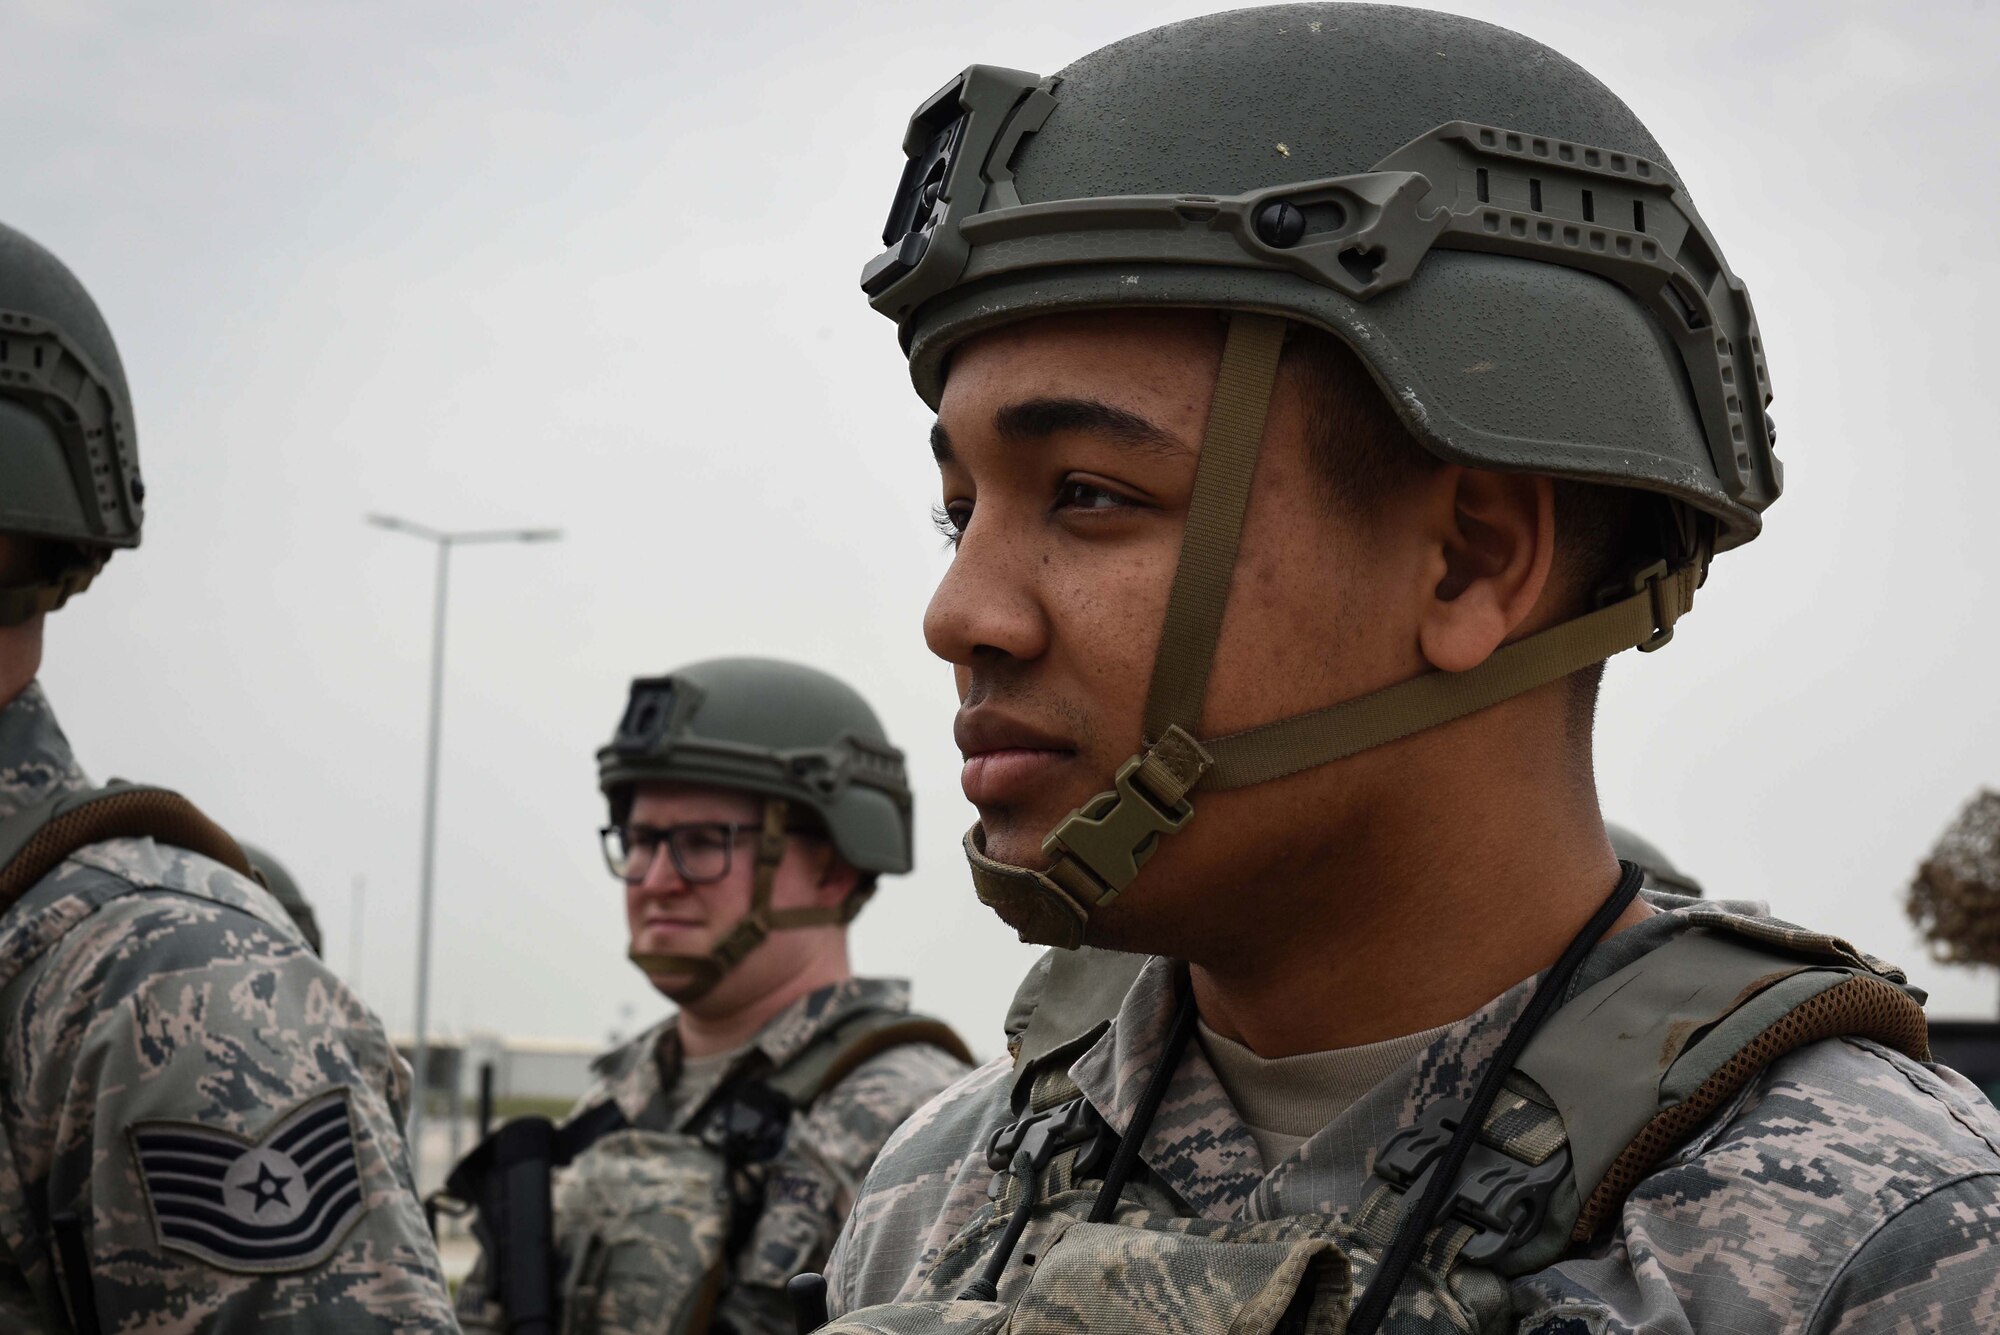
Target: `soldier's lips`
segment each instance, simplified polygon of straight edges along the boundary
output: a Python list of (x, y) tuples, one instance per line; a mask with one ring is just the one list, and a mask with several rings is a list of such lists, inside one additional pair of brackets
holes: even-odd
[(643, 947), (651, 943), (676, 941), (704, 932), (706, 928), (704, 924), (683, 921), (661, 920), (649, 920), (639, 925), (634, 942), (635, 947)]
[(965, 756), (961, 777), (962, 790), (969, 801), (980, 807), (1017, 804), (1045, 792), (1056, 770), (1076, 755), (1073, 751), (1049, 748), (1008, 747)]

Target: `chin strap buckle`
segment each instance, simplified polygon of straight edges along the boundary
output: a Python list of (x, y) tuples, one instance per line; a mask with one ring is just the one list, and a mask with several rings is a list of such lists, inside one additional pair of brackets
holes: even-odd
[(1649, 597), (1654, 629), (1652, 636), (1634, 646), (1642, 653), (1650, 653), (1667, 644), (1673, 637), (1675, 623), (1691, 603), (1691, 566), (1671, 571), (1667, 562), (1661, 559), (1633, 575), (1631, 590), (1633, 594), (1644, 594)]
[(1194, 813), (1186, 796), (1213, 763), (1213, 758), (1196, 740), (1177, 725), (1170, 725), (1160, 740), (1123, 764), (1116, 774), (1113, 791), (1098, 794), (1066, 817), (1044, 841), (1043, 852), (1056, 860), (1047, 874), (1086, 905), (1098, 908), (1116, 898), (1155, 851), (1160, 836), (1180, 831)]

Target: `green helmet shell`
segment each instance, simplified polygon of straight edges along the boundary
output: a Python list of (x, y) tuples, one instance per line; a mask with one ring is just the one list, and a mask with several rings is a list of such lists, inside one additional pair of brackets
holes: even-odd
[(266, 849), (238, 840), (243, 853), (265, 887), (286, 911), (316, 955), (323, 955), (323, 942), (315, 910), (303, 893), (295, 879), (278, 859)]
[(635, 679), (614, 739), (598, 752), (600, 785), (618, 820), (629, 807), (632, 786), (642, 783), (678, 783), (738, 790), (783, 799), (818, 816), (843, 859), (865, 873), (904, 873), (912, 866), (912, 803), (902, 752), (890, 743), (875, 713), (855, 690), (831, 675), (800, 664), (760, 658), (728, 658), (692, 664), (664, 676)]
[(66, 541), (102, 552), (139, 543), (144, 489), (139, 474), (132, 411), (122, 364), (108, 327), (83, 285), (52, 253), (21, 233), (0, 224), (0, 532)]
[(1753, 312), (1650, 132), (1606, 86), (1558, 52), (1504, 28), (1457, 16), (1374, 4), (1318, 3), (1249, 8), (1168, 25), (1101, 48), (1049, 79), (975, 65), (918, 110), (905, 145), (907, 165), (880, 255), (862, 275), (873, 305), (897, 321), (918, 393), (935, 407), (953, 347), (986, 328), (1044, 313), (1107, 307), (1202, 307), (1259, 311), (1326, 328), (1359, 353), (1416, 439), (1448, 461), (1654, 490), (1715, 518), (1718, 549), (1750, 540), (1782, 485), (1765, 412), (1769, 386)]

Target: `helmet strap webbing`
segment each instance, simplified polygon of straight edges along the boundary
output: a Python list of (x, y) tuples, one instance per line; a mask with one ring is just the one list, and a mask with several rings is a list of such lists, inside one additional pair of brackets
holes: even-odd
[(1238, 311), (1230, 320), (1144, 715), (1145, 748), (1119, 768), (1111, 790), (1097, 795), (1066, 817), (1041, 845), (1054, 862), (1043, 872), (1001, 863), (984, 855), (982, 829), (975, 824), (963, 843), (979, 895), (1031, 941), (1073, 948), (1081, 944), (1089, 913), (1123, 892), (1166, 835), (1178, 831), (1194, 813), (1188, 795), (1198, 784), (1219, 790), (1246, 786), (1322, 765), (1456, 719), (1560, 679), (1628, 648), (1656, 649), (1670, 638), (1675, 621), (1689, 609), (1704, 564), (1698, 552), (1676, 568), (1659, 561), (1633, 578), (1632, 593), (1592, 612), (1499, 648), (1482, 665), (1460, 672), (1433, 671), (1333, 706), (1206, 741), (1195, 740), (1287, 327), (1279, 317)]
[(840, 905), (776, 909), (772, 904), (775, 877), (789, 843), (789, 803), (782, 798), (767, 798), (756, 842), (752, 896), (749, 910), (710, 952), (698, 955), (633, 953), (628, 957), (647, 974), (683, 974), (693, 977), (689, 988), (682, 991), (680, 1000), (689, 1001), (702, 997), (774, 931), (846, 923), (859, 909), (867, 896), (851, 895)]
[(69, 598), (89, 587), (108, 559), (108, 552), (92, 551), (88, 558), (68, 566), (59, 575), (35, 583), (0, 586), (0, 628), (20, 625), (63, 606)]

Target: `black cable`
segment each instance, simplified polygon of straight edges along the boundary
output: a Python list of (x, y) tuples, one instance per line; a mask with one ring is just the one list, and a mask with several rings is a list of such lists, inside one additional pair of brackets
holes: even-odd
[(980, 1276), (966, 1286), (956, 1297), (961, 1301), (993, 1301), (997, 1296), (998, 1284), (1026, 1227), (1039, 1196), (1037, 1169), (1025, 1162), (1017, 1162), (1015, 1172), (1022, 1185), (1022, 1191), (996, 1249), (989, 1258)]
[[(1110, 1220), (1125, 1182), (1130, 1176), (1144, 1142), (1194, 1028), (1197, 1011), (1192, 991), (1184, 976), (1180, 980), (1177, 1008), (1161, 1059), (1150, 1074), (1125, 1135), (1121, 1138), (1088, 1220), (1096, 1224)], [(979, 1275), (957, 1294), (958, 1300), (992, 1301), (997, 1297), (998, 1285), (1027, 1226), (1039, 1196), (1039, 1173), (1046, 1164), (1033, 1162), (1025, 1143), (1009, 1169), (1023, 1187), (1000, 1240)]]
[(1187, 1044), (1193, 1033), (1198, 1013), (1191, 985), (1182, 974), (1178, 1006), (1168, 1039), (1160, 1060), (1152, 1071), (1130, 1123), (1120, 1141), (1088, 1218), (1092, 1224), (1111, 1221), (1124, 1186), (1136, 1165), (1141, 1150)]
[(1375, 1279), (1351, 1312), (1346, 1335), (1374, 1335), (1441, 1208), (1453, 1191), (1480, 1128), (1527, 1043), (1563, 999), (1576, 972), (1588, 954), (1634, 899), (1644, 879), (1640, 867), (1624, 862), (1618, 886), (1571, 941), (1543, 979), (1483, 1073), (1472, 1100), (1444, 1152), (1431, 1171), (1427, 1187), (1414, 1209), (1406, 1207)]

